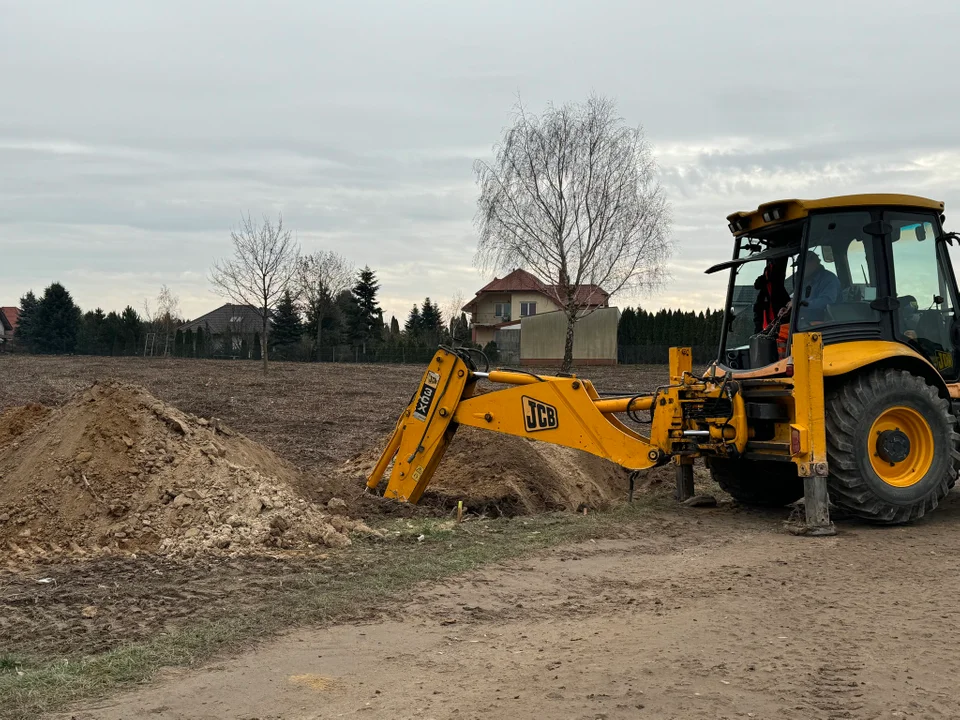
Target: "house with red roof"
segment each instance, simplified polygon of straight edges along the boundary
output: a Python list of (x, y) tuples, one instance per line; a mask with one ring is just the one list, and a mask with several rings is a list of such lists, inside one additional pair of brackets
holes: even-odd
[(14, 335), (18, 323), (19, 311), (19, 307), (0, 307), (0, 345), (8, 343)]
[[(478, 291), (473, 299), (464, 306), (464, 311), (471, 313), (472, 341), (483, 345), (494, 340), (498, 330), (511, 329), (519, 331), (521, 318), (559, 311), (561, 307), (557, 285), (545, 285), (529, 272), (521, 269), (516, 269), (503, 278), (496, 278)], [(597, 285), (581, 285), (578, 289), (579, 299), (589, 308), (609, 308), (609, 294)]]

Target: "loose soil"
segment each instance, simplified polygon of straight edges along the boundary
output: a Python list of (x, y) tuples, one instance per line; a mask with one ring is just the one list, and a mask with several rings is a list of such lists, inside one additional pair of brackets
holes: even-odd
[[(736, 507), (699, 473), (700, 490), (718, 494), (718, 508), (676, 508), (670, 502), (670, 473), (662, 469), (643, 478), (641, 491), (656, 510), (636, 516), (617, 539), (569, 545), (427, 586), (387, 604), (358, 602), (350, 624), (302, 630), (205, 669), (169, 670), (163, 682), (64, 715), (79, 718), (294, 718), (359, 717), (798, 718), (960, 717), (960, 701), (948, 682), (960, 669), (954, 598), (960, 589), (952, 548), (960, 543), (960, 496), (955, 489), (929, 518), (907, 527), (877, 528), (842, 521), (836, 538), (798, 538), (782, 532), (787, 512), (752, 512)], [(386, 437), (423, 371), (418, 367), (275, 365), (266, 379), (249, 363), (80, 358), (21, 358), (0, 356), (0, 410), (29, 405), (0, 420), (0, 454), (19, 452), (95, 381), (135, 383), (188, 418), (220, 418), (226, 427), (265, 446), (300, 472), (287, 483), (304, 499), (319, 504), (342, 496), (350, 517), (382, 522), (393, 512), (416, 533), (447, 512), (457, 493), (483, 486), (470, 476), (446, 478), (454, 489), (421, 509), (361, 496), (356, 473), (338, 471), (347, 463), (361, 461)], [(497, 544), (496, 522), (525, 533), (522, 517), (494, 522), (474, 519), (451, 530), (458, 542), (409, 537), (393, 554), (382, 549), (388, 540), (362, 535), (346, 550), (282, 551), (281, 555), (95, 555), (89, 559), (41, 557), (28, 569), (0, 570), (0, 673), (20, 656), (70, 659), (181, 629), (206, 619), (269, 612), (289, 586), (322, 596), (325, 584), (417, 556), (441, 557), (450, 548)], [(665, 368), (594, 368), (585, 372), (603, 391), (640, 392), (662, 383)], [(477, 507), (490, 515), (543, 505), (516, 476), (499, 489), (480, 492), (494, 501)], [(611, 476), (608, 497), (627, 492), (624, 479)], [(449, 454), (466, 451), (471, 435), (462, 432)], [(530, 522), (530, 537), (540, 537), (543, 518)], [(501, 452), (502, 474), (508, 477), (512, 461)], [(584, 486), (592, 502), (601, 504), (602, 493)], [(165, 433), (177, 432), (154, 412)]]
[(95, 384), (74, 396), (62, 407), (48, 412), (31, 405), (12, 409), (0, 417), (7, 439), (0, 449), (0, 535), (16, 562), (49, 554), (118, 552), (195, 555), (198, 551), (235, 554), (268, 548), (299, 549), (347, 546), (351, 530), (374, 532), (361, 523), (328, 513), (296, 494), (298, 470), (262, 446), (233, 431), (224, 422), (188, 415), (160, 401), (138, 386), (113, 382)]
[[(462, 499), (473, 511), (495, 515), (563, 508), (574, 510), (584, 505), (600, 508), (626, 495), (627, 479), (613, 464), (577, 452), (556, 448), (542, 449), (526, 440), (461, 429), (419, 506), (403, 505), (362, 494), (364, 470), (371, 466), (370, 458), (385, 442), (423, 373), (422, 366), (273, 363), (266, 379), (255, 362), (245, 362), (128, 358), (60, 358), (9, 356), (0, 356), (0, 366), (9, 380), (0, 385), (0, 410), (32, 403), (58, 407), (94, 382), (118, 380), (136, 383), (170, 406), (197, 417), (217, 417), (302, 470), (296, 481), (303, 497), (323, 505), (333, 497), (345, 499), (352, 517), (371, 518), (397, 516), (414, 517), (448, 512)], [(601, 389), (626, 393), (647, 391), (662, 383), (667, 370), (659, 366), (631, 366), (622, 368), (596, 367), (583, 372)], [(503, 470), (502, 477), (491, 474), (490, 468)], [(568, 483), (564, 476), (572, 470), (574, 474)]]
[(734, 507), (678, 511), (653, 518), (631, 538), (569, 545), (467, 574), (423, 590), (419, 596), (383, 611), (379, 620), (296, 632), (203, 670), (172, 671), (163, 682), (62, 716), (79, 720), (117, 720), (144, 716), (164, 720), (208, 719), (315, 720), (338, 717), (471, 719), (478, 718), (570, 718), (586, 720), (782, 718), (787, 719), (960, 718), (960, 697), (949, 684), (960, 668), (960, 612), (953, 601), (960, 589), (959, 563), (950, 552), (960, 538), (960, 502), (954, 492), (929, 520), (902, 528), (847, 527), (837, 538), (800, 538), (778, 532), (777, 514), (738, 512)]
[[(422, 367), (274, 364), (265, 379), (255, 363), (0, 355), (0, 518), (0, 578), (0, 657), (68, 657), (107, 650), (188, 623), (261, 606), (305, 573), (339, 572), (344, 565), (322, 545), (295, 541), (296, 552), (271, 545), (237, 543), (232, 525), (230, 545), (224, 548), (222, 512), (228, 494), (197, 499), (186, 494), (208, 494), (219, 471), (234, 473), (229, 464), (252, 468), (261, 477), (272, 478), (268, 502), (279, 486), (290, 505), (325, 507), (331, 499), (343, 499), (347, 516), (374, 523), (397, 516), (415, 520), (448, 514), (459, 498), (468, 497), (468, 511), (495, 516), (547, 507), (600, 508), (626, 494), (626, 479), (615, 467), (597, 458), (579, 455), (567, 494), (537, 495), (534, 473), (525, 474), (514, 454), (520, 453), (538, 472), (562, 473), (566, 459), (554, 455), (550, 465), (530, 442), (461, 430), (437, 476), (450, 491), (431, 491), (422, 506), (404, 505), (363, 494), (357, 459), (374, 457), (422, 374)], [(632, 367), (627, 369), (597, 368), (600, 383), (630, 392), (657, 385), (665, 369)], [(164, 539), (180, 538), (193, 527), (200, 528), (184, 548), (168, 544), (162, 557), (153, 556)], [(202, 508), (212, 506), (222, 517), (207, 524)], [(267, 525), (277, 506), (260, 510)], [(170, 417), (185, 425), (189, 434), (181, 434)], [(514, 446), (509, 452), (495, 445), (498, 439)], [(491, 482), (493, 472), (500, 473), (499, 486)], [(22, 462), (32, 452), (34, 465)]]

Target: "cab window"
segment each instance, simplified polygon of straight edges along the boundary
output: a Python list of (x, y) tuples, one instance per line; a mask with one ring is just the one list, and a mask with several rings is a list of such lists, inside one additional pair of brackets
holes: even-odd
[(938, 252), (934, 220), (930, 216), (917, 213), (890, 212), (885, 214), (885, 221), (891, 226), (891, 243), (893, 259), (894, 291), (898, 302), (894, 320), (896, 336), (925, 356), (946, 376), (954, 376), (954, 354), (951, 339), (954, 312), (948, 275), (944, 271)]
[(801, 331), (814, 329), (822, 325), (848, 323), (879, 322), (881, 313), (870, 305), (877, 297), (877, 270), (875, 241), (863, 228), (871, 222), (870, 213), (863, 211), (811, 215), (807, 250), (801, 257), (803, 264), (803, 278), (793, 295), (794, 304), (798, 306), (797, 327)]

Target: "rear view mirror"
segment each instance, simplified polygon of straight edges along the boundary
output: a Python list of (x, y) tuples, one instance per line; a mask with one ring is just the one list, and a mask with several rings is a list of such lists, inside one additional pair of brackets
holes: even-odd
[(923, 242), (926, 238), (926, 233), (924, 225), (920, 224), (915, 229), (915, 235), (917, 240)]
[(832, 245), (822, 245), (821, 249), (823, 260), (828, 263), (835, 263), (834, 253)]

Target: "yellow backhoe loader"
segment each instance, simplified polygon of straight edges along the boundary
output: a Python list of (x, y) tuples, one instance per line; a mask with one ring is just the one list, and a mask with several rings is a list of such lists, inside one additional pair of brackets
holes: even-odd
[[(813, 534), (833, 533), (828, 503), (845, 513), (883, 524), (913, 521), (934, 509), (954, 484), (960, 464), (955, 403), (960, 398), (958, 292), (946, 245), (959, 236), (942, 231), (944, 203), (908, 195), (870, 194), (811, 200), (781, 200), (727, 217), (734, 240), (733, 258), (705, 272), (730, 271), (717, 359), (702, 373), (693, 373), (690, 349), (671, 348), (668, 381), (649, 394), (611, 397), (601, 395), (590, 381), (573, 375), (550, 376), (522, 370), (489, 370), (475, 350), (439, 348), (366, 484), (376, 490), (389, 470), (383, 495), (401, 501), (418, 502), (459, 426), (466, 425), (587, 451), (633, 470), (675, 462), (681, 498), (692, 493), (692, 462), (702, 456), (715, 480), (741, 503), (780, 506), (805, 498), (807, 529)], [(649, 423), (648, 436), (626, 421)], [(492, 391), (480, 392), (481, 378), (495, 385)]]

